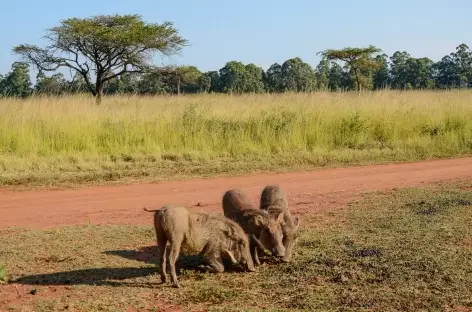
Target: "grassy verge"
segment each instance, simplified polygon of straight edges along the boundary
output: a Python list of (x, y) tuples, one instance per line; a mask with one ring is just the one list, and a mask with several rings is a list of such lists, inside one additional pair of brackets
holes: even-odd
[(6, 276), (6, 270), (4, 266), (2, 265), (0, 265), (0, 282), (5, 282), (7, 277)]
[[(155, 266), (157, 256), (152, 228), (135, 226), (94, 226), (70, 227), (44, 231), (29, 231), (15, 230), (0, 232), (0, 260), (6, 264), (11, 281), (19, 285), (26, 285), (25, 292), (36, 288), (37, 301), (27, 301), (37, 310), (57, 311), (65, 306), (76, 311), (124, 311), (129, 307), (154, 311), (166, 304), (180, 305), (184, 310), (207, 308), (211, 311), (466, 311), (472, 310), (472, 227), (472, 182), (401, 190), (388, 194), (373, 194), (358, 202), (351, 204), (349, 209), (330, 216), (332, 223), (322, 227), (305, 222), (293, 261), (289, 264), (267, 262), (254, 273), (240, 273), (236, 269), (219, 275), (195, 271), (197, 257), (183, 257), (179, 262), (182, 289), (176, 290), (167, 285), (160, 285)], [(54, 297), (41, 297), (48, 287), (65, 287)], [(20, 311), (23, 305), (17, 302), (7, 305), (11, 311)]]
[(203, 95), (176, 97), (109, 97), (100, 108), (93, 105), (93, 100), (87, 97), (45, 98), (34, 98), (26, 100), (0, 100), (0, 185), (84, 183), (130, 179), (166, 179), (180, 177), (265, 171), (303, 169), (316, 167), (417, 160), (468, 155), (472, 154), (472, 122), (471, 91), (452, 91), (448, 92), (383, 92), (358, 94), (354, 93), (329, 93), (231, 96), (227, 95)]

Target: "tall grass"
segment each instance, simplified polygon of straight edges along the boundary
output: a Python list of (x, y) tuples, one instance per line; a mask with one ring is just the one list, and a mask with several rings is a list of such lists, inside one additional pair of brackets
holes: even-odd
[(0, 173), (3, 183), (15, 183), (20, 176), (28, 175), (30, 180), (47, 175), (51, 177), (91, 174), (98, 175), (87, 179), (97, 179), (108, 173), (115, 173), (114, 177), (152, 175), (199, 174), (284, 168), (298, 168), (312, 166), (404, 160), (414, 160), (471, 154), (472, 147), (472, 91), (424, 92), (400, 92), (386, 91), (374, 93), (328, 93), (232, 96), (228, 95), (201, 95), (174, 97), (108, 97), (99, 108), (90, 97), (34, 98), (24, 100), (0, 99)]

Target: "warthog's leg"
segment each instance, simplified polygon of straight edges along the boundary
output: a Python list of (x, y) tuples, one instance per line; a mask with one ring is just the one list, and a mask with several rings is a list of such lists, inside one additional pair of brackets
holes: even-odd
[(256, 265), (260, 265), (261, 264), (259, 259), (258, 252), (258, 247), (256, 246), (254, 246), (253, 253), (253, 260)]
[(158, 239), (157, 240), (158, 244), (160, 260), (160, 269), (161, 283), (165, 283), (167, 278), (166, 277), (166, 250), (167, 238), (164, 234), (160, 235), (161, 233), (157, 234)]
[(253, 234), (249, 236), (250, 242), (250, 246), (252, 258), (255, 265), (259, 265), (261, 264), (259, 260), (258, 253), (258, 247), (260, 244)]
[(171, 276), (171, 280), (174, 287), (179, 288), (180, 288), (177, 278), (175, 266), (177, 259), (179, 256), (179, 254), (181, 246), (184, 236), (183, 234), (175, 234), (170, 241), (171, 249), (169, 255), (170, 266)]

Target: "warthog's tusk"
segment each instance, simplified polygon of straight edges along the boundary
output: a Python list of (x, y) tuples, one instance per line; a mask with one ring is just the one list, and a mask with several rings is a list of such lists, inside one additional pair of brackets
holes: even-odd
[(237, 260), (235, 258), (233, 254), (230, 250), (226, 249), (225, 252), (230, 258), (233, 264), (237, 264)]

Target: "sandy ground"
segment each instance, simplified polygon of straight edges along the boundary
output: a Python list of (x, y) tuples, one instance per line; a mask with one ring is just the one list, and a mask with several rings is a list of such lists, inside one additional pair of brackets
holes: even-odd
[(279, 184), (287, 191), (290, 207), (294, 214), (310, 215), (345, 204), (363, 192), (393, 189), (443, 181), (472, 178), (472, 158), (462, 158), (402, 164), (394, 164), (320, 170), (308, 172), (299, 172), (279, 174), (265, 174), (228, 178), (217, 178), (167, 182), (163, 183), (89, 187), (80, 189), (58, 190), (48, 190), (17, 192), (10, 190), (0, 190), (0, 229), (9, 227), (46, 228), (74, 224), (152, 224), (152, 214), (143, 211), (143, 207), (158, 208), (166, 204), (181, 204), (197, 211), (222, 212), (221, 201), (224, 192), (233, 188), (243, 188), (257, 205), (261, 190), (268, 184)]

